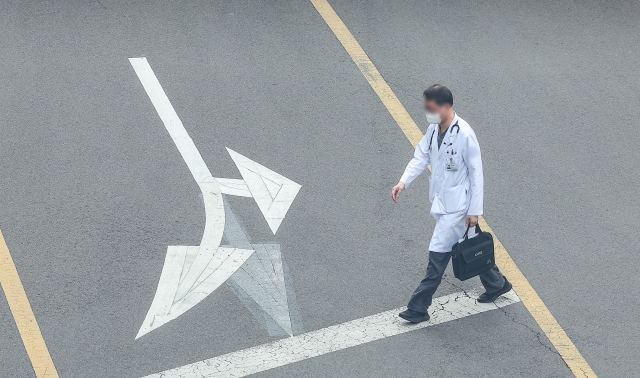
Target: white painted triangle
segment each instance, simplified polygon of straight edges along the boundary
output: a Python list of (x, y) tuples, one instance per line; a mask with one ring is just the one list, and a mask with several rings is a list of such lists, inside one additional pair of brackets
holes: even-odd
[(237, 270), (241, 267), (254, 252), (254, 250), (234, 248), (209, 248), (198, 246), (169, 246), (167, 254), (156, 293), (150, 308), (138, 333), (136, 339), (176, 318), (197, 304), (218, 288), (222, 284)]
[[(275, 234), (297, 194), (301, 186), (293, 181), (267, 168), (228, 148), (228, 152), (238, 168), (248, 188), (264, 216), (272, 231)], [(276, 185), (281, 186), (276, 191)], [(269, 181), (274, 184), (266, 184)], [(275, 196), (271, 194), (275, 192)]]

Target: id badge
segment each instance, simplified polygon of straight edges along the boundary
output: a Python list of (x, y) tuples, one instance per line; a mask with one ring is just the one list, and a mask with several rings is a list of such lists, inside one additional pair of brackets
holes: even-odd
[(457, 164), (453, 163), (449, 163), (445, 165), (445, 169), (448, 171), (452, 171), (454, 172), (458, 170), (458, 168)]

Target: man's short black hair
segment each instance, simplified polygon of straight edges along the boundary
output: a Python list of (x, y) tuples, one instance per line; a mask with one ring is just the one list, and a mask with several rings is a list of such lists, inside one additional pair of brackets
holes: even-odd
[(452, 93), (446, 86), (439, 84), (433, 84), (424, 91), (423, 95), (426, 100), (431, 100), (435, 101), (438, 105), (442, 106), (446, 103), (453, 105), (453, 97)]

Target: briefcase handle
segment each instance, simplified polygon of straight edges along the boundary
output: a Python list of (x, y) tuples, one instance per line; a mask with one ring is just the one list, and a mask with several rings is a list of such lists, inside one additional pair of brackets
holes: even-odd
[[(468, 239), (468, 231), (469, 231), (471, 226), (469, 225), (466, 230), (462, 238), (463, 239)], [(478, 222), (475, 227), (475, 232), (476, 234), (480, 234), (481, 232), (481, 230)]]

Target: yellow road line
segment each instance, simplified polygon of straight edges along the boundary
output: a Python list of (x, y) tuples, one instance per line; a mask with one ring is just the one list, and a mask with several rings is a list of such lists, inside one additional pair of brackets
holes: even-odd
[(479, 220), (482, 229), (486, 231), (491, 232), (494, 237), (495, 250), (497, 262), (501, 270), (509, 279), (513, 286), (514, 290), (555, 348), (576, 377), (580, 377), (597, 378), (597, 376), (547, 307), (508, 253), (503, 245), (482, 216)]
[(54, 365), (27, 297), (23, 286), (1, 230), (0, 231), (0, 283), (7, 299), (11, 311), (37, 378), (57, 378), (58, 374)]
[[(480, 217), (481, 227), (492, 233), (495, 241), (496, 258), (501, 269), (512, 283), (515, 291), (523, 303), (576, 377), (598, 378), (597, 376), (570, 339), (512, 259), (502, 244), (482, 217)], [(314, 6), (346, 50), (406, 136), (410, 143), (415, 147), (424, 136), (415, 123), (364, 51), (343, 22), (326, 0), (310, 0)]]
[(392, 116), (411, 143), (415, 146), (422, 139), (423, 135), (389, 86), (359, 44), (327, 1), (321, 0), (310, 0), (349, 54), (373, 89), (385, 105)]

